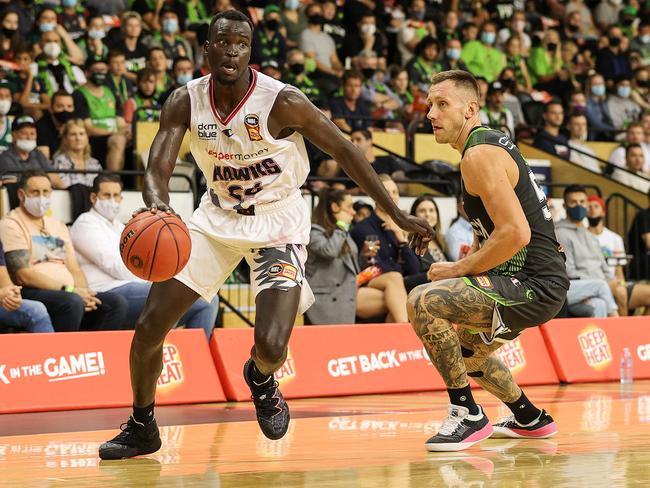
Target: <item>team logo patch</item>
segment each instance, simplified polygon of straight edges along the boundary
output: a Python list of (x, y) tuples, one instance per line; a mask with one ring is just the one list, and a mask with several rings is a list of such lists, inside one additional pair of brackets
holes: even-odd
[(258, 115), (254, 114), (250, 114), (245, 116), (244, 121), (245, 126), (251, 141), (261, 141), (262, 137), (260, 133), (260, 124)]
[(297, 274), (297, 268), (293, 265), (289, 263), (283, 262), (278, 262), (271, 265), (268, 272), (269, 276), (286, 278), (296, 282)]
[(479, 286), (483, 288), (493, 288), (493, 285), (489, 277), (485, 275), (479, 275), (474, 277)]

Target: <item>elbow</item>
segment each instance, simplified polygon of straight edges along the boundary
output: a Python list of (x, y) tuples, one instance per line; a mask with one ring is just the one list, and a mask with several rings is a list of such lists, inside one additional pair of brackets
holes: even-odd
[(17, 286), (29, 286), (29, 272), (28, 268), (23, 268), (15, 271), (13, 275), (13, 280)]
[(529, 244), (531, 239), (531, 231), (529, 225), (522, 228), (518, 228), (515, 232), (513, 237), (513, 241), (517, 243), (517, 249), (521, 249)]

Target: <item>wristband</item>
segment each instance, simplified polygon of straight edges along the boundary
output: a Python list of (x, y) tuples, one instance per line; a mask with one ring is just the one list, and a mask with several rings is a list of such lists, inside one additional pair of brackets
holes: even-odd
[(70, 293), (74, 292), (75, 287), (73, 286), (75, 285), (64, 285), (61, 287), (61, 291), (64, 291)]
[(341, 229), (347, 232), (349, 230), (350, 226), (351, 225), (341, 220), (337, 220), (336, 225)]

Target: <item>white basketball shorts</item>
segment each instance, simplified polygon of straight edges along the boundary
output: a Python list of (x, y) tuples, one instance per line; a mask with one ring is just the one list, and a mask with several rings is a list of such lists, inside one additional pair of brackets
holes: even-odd
[(303, 313), (314, 303), (314, 296), (305, 278), (304, 267), (307, 257), (306, 247), (309, 241), (311, 223), (309, 206), (300, 193), (296, 193), (286, 199), (266, 205), (255, 205), (255, 215), (243, 215), (231, 210), (224, 210), (214, 205), (207, 193), (203, 196), (200, 206), (195, 211), (188, 225), (192, 244), (190, 259), (185, 267), (175, 278), (202, 296), (209, 303), (242, 259), (246, 259), (251, 269), (250, 279), (254, 296), (264, 289), (288, 290), (294, 286), (301, 286), (301, 295), (298, 313)]

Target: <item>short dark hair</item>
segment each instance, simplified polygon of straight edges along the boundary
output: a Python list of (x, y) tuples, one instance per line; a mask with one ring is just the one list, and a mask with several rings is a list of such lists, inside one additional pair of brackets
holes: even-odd
[(190, 62), (192, 65), (193, 66), (194, 66), (192, 61), (191, 59), (185, 56), (178, 56), (173, 60), (172, 67), (172, 72), (173, 72), (179, 62), (186, 61)]
[(577, 184), (571, 184), (573, 185), (568, 185), (565, 189), (563, 193), (563, 198), (566, 203), (567, 200), (567, 195), (573, 193), (587, 193), (586, 189), (583, 185)]
[(342, 85), (345, 85), (348, 80), (353, 79), (358, 79), (362, 81), (363, 83), (364, 78), (361, 72), (357, 70), (346, 70), (343, 75), (342, 80)]
[(562, 104), (559, 100), (555, 99), (553, 99), (544, 105), (544, 114), (546, 114), (550, 111), (550, 107), (553, 105), (560, 105), (564, 109), (563, 105)]
[(568, 122), (570, 122), (574, 119), (580, 117), (586, 118), (586, 114), (583, 112), (575, 111), (571, 113), (568, 118)]
[(358, 128), (360, 129), (355, 129), (350, 132), (350, 136), (351, 135), (355, 133), (361, 133), (366, 140), (372, 140), (372, 136), (371, 132), (367, 129), (363, 128)]
[(106, 59), (104, 58), (96, 58), (92, 56), (90, 56), (84, 66), (85, 70), (89, 71), (93, 65), (101, 63), (106, 64), (108, 64)]
[(155, 47), (152, 47), (147, 50), (146, 56), (147, 62), (150, 58), (152, 53), (156, 51), (160, 51), (164, 53), (165, 57), (167, 57), (167, 55), (162, 47), (158, 46), (153, 46)]
[(248, 16), (241, 12), (233, 9), (234, 10), (227, 10), (217, 13), (212, 19), (210, 23), (208, 32), (209, 32), (208, 38), (212, 37), (213, 28), (216, 23), (221, 19), (243, 22), (247, 23), (251, 30), (251, 34), (254, 30), (253, 24)]
[(113, 49), (108, 52), (107, 59), (106, 57), (108, 63), (114, 58), (119, 57), (121, 56), (126, 58), (126, 54), (121, 50), (117, 49)]
[(123, 183), (119, 175), (108, 173), (101, 173), (94, 178), (92, 188), (92, 192), (96, 194), (99, 193), (101, 183), (119, 183), (122, 188)]
[(65, 91), (61, 90), (59, 90), (52, 95), (51, 100), (51, 104), (53, 105), (54, 104), (56, 99), (59, 98), (64, 97), (68, 97), (73, 98), (73, 102), (74, 101), (74, 97), (69, 93)]
[(444, 71), (434, 74), (431, 79), (431, 86), (436, 85), (448, 81), (452, 81), (456, 87), (460, 87), (465, 88), (472, 92), (472, 94), (476, 96), (477, 100), (481, 98), (477, 81), (471, 73), (463, 70), (447, 70), (449, 71)]
[(636, 143), (632, 143), (626, 146), (626, 157), (627, 157), (631, 149), (636, 148), (642, 149), (642, 147), (640, 144)]
[(28, 170), (22, 173), (19, 180), (19, 188), (24, 189), (26, 188), (28, 183), (29, 179), (36, 177), (46, 177), (50, 182), (50, 176), (44, 171), (39, 169), (37, 170)]
[(137, 74), (136, 84), (139, 83), (145, 79), (149, 77), (156, 77), (156, 73), (150, 68), (146, 67), (138, 71)]

